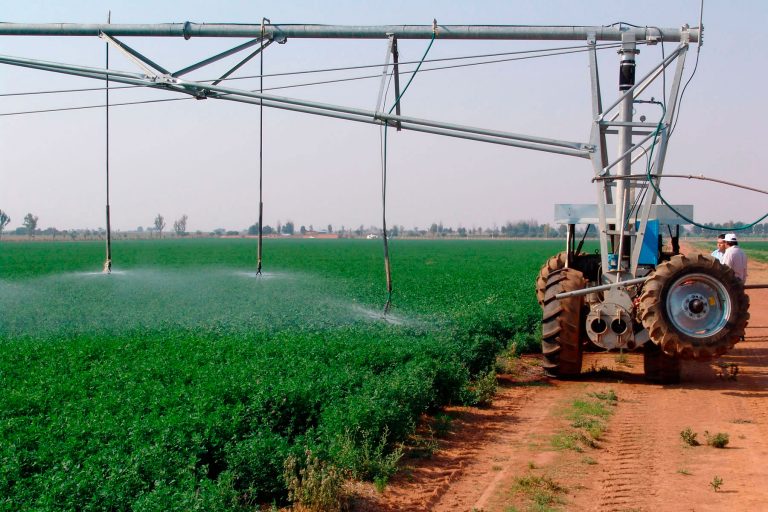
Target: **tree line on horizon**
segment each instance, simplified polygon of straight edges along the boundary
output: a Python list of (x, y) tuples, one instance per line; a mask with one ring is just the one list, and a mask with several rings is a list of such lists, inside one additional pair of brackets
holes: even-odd
[[(445, 226), (440, 222), (432, 223), (428, 228), (407, 228), (402, 225), (395, 225), (388, 228), (387, 233), (388, 237), (419, 237), (448, 238), (489, 237), (514, 238), (565, 238), (568, 229), (565, 225), (553, 226), (547, 223), (540, 223), (534, 219), (513, 222), (509, 221), (500, 226), (470, 228)], [(349, 228), (343, 225), (336, 231), (331, 223), (324, 228), (317, 229), (311, 224), (298, 226), (290, 220), (283, 223), (278, 220), (275, 226), (265, 225), (261, 231), (266, 236), (278, 235), (291, 236), (298, 235), (335, 234), (341, 237), (363, 237), (371, 234), (381, 236), (381, 227), (360, 225), (355, 228)], [(54, 227), (38, 229), (39, 217), (28, 212), (23, 219), (22, 225), (9, 233), (19, 236), (27, 236), (31, 238), (37, 235), (70, 237), (72, 239), (97, 237), (102, 239), (106, 232), (105, 228), (93, 228), (60, 230)], [(719, 232), (737, 231), (743, 236), (768, 237), (768, 222), (741, 229), (747, 224), (740, 221), (729, 221), (724, 223), (704, 223), (708, 229), (698, 226), (681, 226), (681, 236), (712, 238)], [(242, 230), (231, 230), (219, 228), (209, 232), (195, 231), (194, 236), (238, 236), (247, 235), (254, 236), (259, 234), (259, 223), (257, 222)], [(138, 226), (134, 232), (162, 238), (166, 225), (165, 217), (158, 212), (151, 226), (146, 227)], [(187, 230), (188, 215), (184, 214), (173, 222), (173, 233), (179, 238), (190, 234)], [(0, 239), (12, 219), (6, 212), (0, 209)], [(586, 238), (597, 238), (597, 230), (593, 228), (587, 234)], [(586, 228), (579, 226), (576, 231), (577, 236), (584, 236)]]

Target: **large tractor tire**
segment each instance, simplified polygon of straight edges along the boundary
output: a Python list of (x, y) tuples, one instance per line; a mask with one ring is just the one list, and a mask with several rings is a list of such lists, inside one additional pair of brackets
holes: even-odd
[(749, 317), (749, 297), (745, 294), (743, 285), (730, 268), (721, 264), (711, 256), (699, 255), (694, 256), (676, 255), (667, 262), (660, 264), (645, 283), (643, 292), (639, 299), (638, 316), (649, 333), (652, 343), (656, 343), (665, 354), (683, 359), (706, 360), (722, 355), (743, 337)]
[(644, 372), (646, 380), (656, 383), (665, 384), (675, 384), (680, 382), (681, 362), (680, 358), (676, 355), (668, 355), (657, 345), (652, 342), (648, 342), (644, 347)]
[(570, 268), (564, 268), (559, 270), (551, 272), (547, 277), (542, 304), (542, 349), (545, 360), (543, 366), (546, 374), (551, 377), (562, 378), (574, 377), (580, 374), (582, 364), (584, 319), (582, 314), (584, 297), (578, 296), (561, 299), (554, 298), (558, 294), (583, 289), (587, 284), (581, 272)]
[(537, 278), (536, 287), (537, 300), (542, 306), (546, 289), (547, 279), (551, 273), (565, 268), (567, 261), (567, 252), (561, 252), (556, 255), (549, 258), (545, 264), (541, 268)]

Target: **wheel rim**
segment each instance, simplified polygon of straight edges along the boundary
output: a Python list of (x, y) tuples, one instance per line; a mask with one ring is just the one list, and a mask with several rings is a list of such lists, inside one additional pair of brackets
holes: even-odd
[(666, 311), (672, 325), (680, 332), (688, 336), (696, 338), (703, 338), (711, 336), (724, 328), (730, 317), (732, 306), (729, 294), (723, 283), (709, 275), (698, 273), (692, 273), (679, 278), (670, 286), (666, 303)]

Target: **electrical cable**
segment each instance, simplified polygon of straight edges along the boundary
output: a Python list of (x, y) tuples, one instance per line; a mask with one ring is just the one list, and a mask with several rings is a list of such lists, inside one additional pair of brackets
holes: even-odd
[[(69, 93), (102, 91), (103, 87), (93, 87), (91, 88), (63, 89), (57, 90), (35, 91), (8, 93), (0, 93), (0, 98), (5, 97), (27, 96), (40, 95)], [(110, 88), (113, 90), (124, 89), (141, 88), (146, 87), (139, 85), (125, 85), (121, 86), (114, 86)]]
[[(5, 113), (0, 113), (0, 117), (36, 114), (58, 112), (83, 110), (104, 108), (106, 104), (102, 104), (98, 105), (91, 105), (75, 107), (68, 107), (45, 109), (36, 110)], [(184, 97), (179, 98), (172, 98), (153, 100), (145, 100), (129, 102), (116, 103), (112, 103), (110, 107), (121, 106), (129, 106), (146, 104), (170, 102), (177, 101), (190, 100), (196, 98)]]

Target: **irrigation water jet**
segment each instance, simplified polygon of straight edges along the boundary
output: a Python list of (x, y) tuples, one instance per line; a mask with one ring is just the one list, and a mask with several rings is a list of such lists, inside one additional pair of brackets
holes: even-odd
[(129, 272), (122, 270), (115, 270), (111, 269), (107, 271), (106, 269), (102, 271), (77, 272), (69, 273), (69, 275), (80, 276), (95, 276), (116, 275), (127, 275)]
[(288, 273), (283, 272), (245, 271), (237, 271), (236, 275), (242, 276), (250, 278), (266, 279), (287, 278), (291, 278)]
[(416, 320), (407, 318), (401, 315), (393, 313), (391, 310), (385, 314), (379, 309), (366, 308), (358, 304), (352, 304), (348, 306), (354, 314), (362, 317), (368, 320), (379, 321), (389, 324), (399, 326), (413, 326), (421, 323)]

